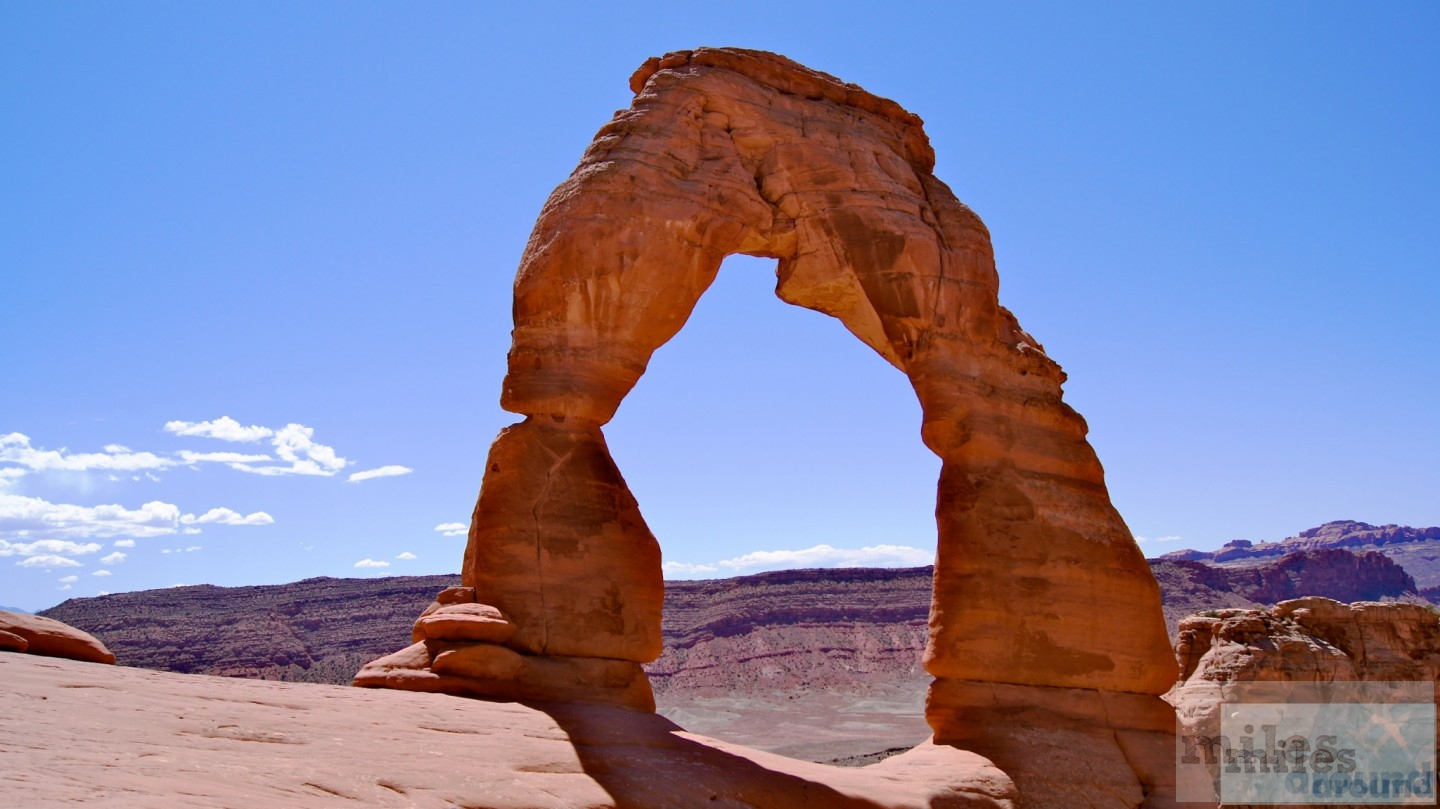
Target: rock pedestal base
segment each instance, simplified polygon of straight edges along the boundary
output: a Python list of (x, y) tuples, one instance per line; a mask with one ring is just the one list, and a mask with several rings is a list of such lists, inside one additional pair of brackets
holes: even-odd
[(1174, 710), (1161, 699), (1151, 695), (1098, 690), (999, 684), (939, 678), (931, 685), (926, 706), (927, 719), (936, 731), (935, 743), (952, 745), (985, 756), (1014, 780), (1020, 797), (1018, 808), (1082, 807), (1123, 809), (1171, 807), (1175, 804)]
[(366, 664), (354, 678), (355, 686), (429, 692), (524, 702), (584, 702), (610, 705), (653, 712), (655, 705), (648, 679), (638, 662), (606, 658), (524, 654), (504, 644), (515, 636), (515, 626), (495, 607), (475, 603), (472, 587), (453, 587), (443, 591), (417, 621), (413, 636), (416, 642), (405, 649)]

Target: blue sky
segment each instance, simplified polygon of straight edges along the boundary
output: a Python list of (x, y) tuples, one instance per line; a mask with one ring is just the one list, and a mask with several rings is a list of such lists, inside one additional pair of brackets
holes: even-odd
[[(1277, 539), (1330, 519), (1440, 524), (1440, 342), (1436, 336), (1440, 95), (1440, 8), (1433, 3), (1345, 4), (942, 4), (884, 12), (863, 4), (630, 4), (512, 9), (457, 3), (1, 3), (0, 27), (0, 543), (0, 603), (35, 610), (73, 596), (192, 583), (259, 584), (310, 577), (455, 572), (465, 539), (437, 526), (468, 522), (490, 440), (515, 418), (499, 409), (513, 272), (539, 207), (612, 112), (629, 105), (628, 76), (648, 56), (704, 44), (770, 49), (896, 100), (926, 120), (941, 176), (993, 231), (1004, 301), (1068, 372), (1067, 400), (1088, 418), (1114, 499), (1149, 555), (1243, 538)], [(935, 460), (918, 441), (919, 410), (905, 379), (828, 318), (778, 302), (770, 262), (732, 258), (682, 334), (662, 349), (606, 434), (675, 575), (732, 575), (784, 564), (923, 564), (933, 552)]]

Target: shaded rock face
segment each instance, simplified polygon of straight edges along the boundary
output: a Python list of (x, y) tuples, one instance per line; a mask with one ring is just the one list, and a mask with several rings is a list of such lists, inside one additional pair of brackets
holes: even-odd
[(1369, 550), (1380, 552), (1405, 568), (1422, 588), (1440, 587), (1440, 527), (1414, 527), (1391, 524), (1381, 526), (1350, 520), (1339, 520), (1301, 531), (1295, 536), (1274, 542), (1253, 542), (1243, 539), (1232, 540), (1216, 551), (1180, 550), (1165, 554), (1162, 559), (1170, 560), (1181, 559), (1228, 566), (1235, 566), (1275, 560), (1292, 553), (1304, 551), (1313, 552), (1344, 548), (1357, 553)]
[(1399, 565), (1379, 552), (1354, 553), (1343, 549), (1333, 548), (1294, 552), (1280, 558), (1239, 566), (1216, 567), (1202, 562), (1168, 557), (1149, 560), (1152, 571), (1161, 585), (1166, 619), (1173, 637), (1178, 621), (1203, 610), (1225, 608), (1252, 608), (1305, 596), (1323, 596), (1344, 602), (1389, 599), (1419, 600), (1415, 580)]
[[(1061, 399), (1062, 371), (1001, 305), (988, 231), (932, 172), (935, 159), (919, 119), (894, 103), (775, 55), (733, 49), (700, 49), (649, 60), (631, 79), (635, 102), (601, 129), (572, 176), (550, 195), (532, 234), (515, 281), (514, 328), (501, 405), (526, 419), (502, 432), (491, 449), (462, 568), (464, 584), (518, 627), (504, 646), (533, 658), (649, 662), (660, 652), (660, 552), (606, 447), (601, 429), (643, 373), (653, 352), (677, 333), (729, 254), (778, 258), (777, 294), (785, 301), (831, 315), (910, 379), (923, 408), (922, 440), (943, 460), (937, 499), (938, 548), (925, 668), (937, 678), (926, 711), (937, 741), (976, 749), (1015, 777), (1024, 800), (1038, 807), (1074, 802), (1078, 781), (1043, 764), (1046, 753), (1067, 749), (1080, 769), (1106, 774), (1101, 805), (1129, 806), (1164, 798), (1170, 712), (1158, 698), (1174, 679), (1157, 584), (1106, 492), (1101, 465), (1085, 440), (1086, 424)], [(441, 689), (434, 668), (361, 671), (358, 683)], [(1024, 731), (1009, 718), (1019, 711), (1032, 720)]]
[(1227, 569), (1226, 573), (1238, 590), (1253, 600), (1264, 603), (1276, 603), (1309, 595), (1321, 594), (1342, 602), (1377, 600), (1386, 596), (1418, 595), (1414, 579), (1400, 566), (1382, 554), (1374, 551), (1356, 554), (1344, 549), (1333, 548), (1289, 554), (1271, 565), (1255, 568)]
[(0, 651), (22, 652), (36, 655), (64, 658), (93, 663), (114, 664), (117, 658), (101, 642), (91, 635), (59, 621), (36, 615), (0, 611)]

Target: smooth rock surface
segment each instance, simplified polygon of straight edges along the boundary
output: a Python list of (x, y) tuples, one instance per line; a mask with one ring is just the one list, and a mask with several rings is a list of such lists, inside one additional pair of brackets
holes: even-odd
[(0, 611), (0, 631), (17, 636), (25, 641), (24, 649), (12, 649), (35, 655), (65, 658), (95, 663), (114, 664), (116, 658), (101, 642), (91, 635), (59, 621), (41, 616), (4, 611)]
[(493, 606), (474, 603), (454, 603), (440, 606), (432, 611), (428, 611), (416, 621), (415, 632), (419, 639), (442, 640), (466, 640), (500, 644), (510, 639), (517, 627)]
[(654, 714), (594, 706), (531, 707), (430, 694), (184, 675), (16, 655), (0, 656), (0, 716), (24, 718), (0, 723), (0, 805), (37, 809), (94, 803), (109, 807), (288, 808), (349, 806), (520, 809), (631, 807), (661, 809), (692, 806), (837, 809), (1013, 808), (1014, 788), (1001, 772), (978, 756), (932, 743), (866, 768), (838, 768), (790, 760), (689, 734)]

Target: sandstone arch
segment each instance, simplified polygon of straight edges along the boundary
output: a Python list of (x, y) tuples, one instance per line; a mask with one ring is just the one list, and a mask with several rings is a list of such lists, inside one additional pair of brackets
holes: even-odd
[(987, 229), (931, 172), (935, 160), (919, 119), (894, 103), (774, 55), (734, 49), (698, 49), (649, 60), (631, 79), (635, 102), (600, 130), (572, 176), (551, 194), (530, 237), (515, 283), (514, 330), (501, 406), (526, 418), (501, 433), (491, 450), (464, 560), (464, 589), (440, 600), (493, 605), (493, 616), (469, 603), (438, 607), (482, 627), (472, 635), (417, 629), (417, 646), (367, 667), (356, 683), (527, 699), (590, 699), (653, 708), (640, 664), (659, 655), (662, 588), (659, 550), (606, 447), (602, 428), (644, 371), (652, 352), (677, 333), (729, 254), (778, 258), (778, 294), (783, 300), (831, 315), (910, 379), (923, 409), (922, 441), (943, 460), (936, 507), (939, 541), (926, 668), (935, 677), (926, 710), (937, 739), (987, 755), (1014, 778), (1029, 805), (1157, 806), (1167, 800), (1172, 713), (1157, 697), (1176, 680), (1156, 583), (1109, 497), (1083, 420), (1060, 399), (1064, 373), (998, 302), (998, 283)]

